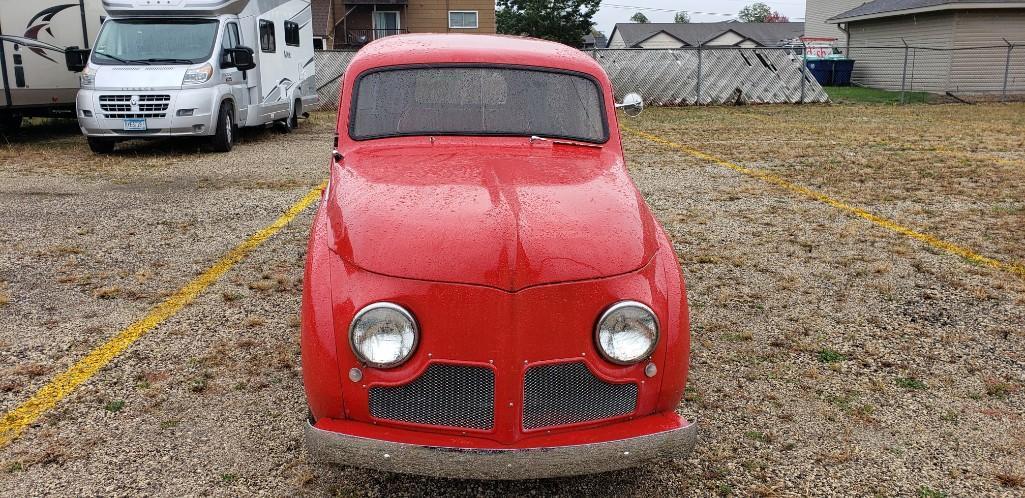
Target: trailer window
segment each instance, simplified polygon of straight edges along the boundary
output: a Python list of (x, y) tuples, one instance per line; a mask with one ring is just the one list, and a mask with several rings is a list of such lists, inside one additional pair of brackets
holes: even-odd
[(284, 25), (285, 37), (285, 43), (289, 46), (300, 46), (300, 27), (297, 23), (289, 21), (285, 21)]
[(609, 138), (602, 94), (598, 85), (592, 78), (578, 73), (532, 68), (482, 66), (478, 67), (432, 67), (390, 68), (362, 74), (357, 80), (350, 115), (350, 136), (357, 140), (410, 135), (465, 135), (540, 136), (603, 143)]
[(276, 52), (275, 26), (273, 22), (265, 20), (261, 20), (259, 24), (260, 39), (261, 51), (271, 53)]

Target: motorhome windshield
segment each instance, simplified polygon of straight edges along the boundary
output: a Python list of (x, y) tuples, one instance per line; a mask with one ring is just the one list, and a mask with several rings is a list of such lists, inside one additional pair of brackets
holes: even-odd
[(204, 62), (210, 58), (215, 42), (219, 21), (208, 19), (184, 19), (178, 20), (156, 19), (118, 19), (109, 21), (105, 24), (98, 38), (92, 54), (92, 62), (103, 65), (194, 64)]

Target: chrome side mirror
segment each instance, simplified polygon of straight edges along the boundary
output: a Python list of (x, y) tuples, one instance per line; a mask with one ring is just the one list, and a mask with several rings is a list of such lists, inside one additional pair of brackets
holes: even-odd
[(625, 95), (622, 103), (616, 104), (616, 108), (620, 108), (627, 116), (634, 117), (638, 116), (644, 110), (644, 103), (642, 98), (639, 94), (631, 92)]

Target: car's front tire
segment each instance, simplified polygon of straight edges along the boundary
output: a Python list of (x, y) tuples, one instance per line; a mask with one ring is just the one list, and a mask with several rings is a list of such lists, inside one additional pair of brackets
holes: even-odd
[(87, 137), (88, 144), (91, 151), (96, 154), (107, 154), (113, 152), (116, 144), (114, 140), (94, 137)]
[(219, 112), (216, 130), (211, 142), (215, 152), (230, 152), (234, 146), (235, 135), (234, 108), (230, 102), (224, 102), (221, 106)]

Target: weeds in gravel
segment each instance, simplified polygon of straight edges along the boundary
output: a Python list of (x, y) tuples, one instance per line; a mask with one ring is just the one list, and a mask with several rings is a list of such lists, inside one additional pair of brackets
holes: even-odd
[(907, 389), (911, 389), (915, 390), (926, 389), (926, 384), (922, 380), (912, 377), (904, 377), (895, 379), (895, 384), (899, 387)]
[(112, 400), (104, 405), (105, 410), (112, 413), (116, 413), (120, 411), (124, 408), (125, 404), (125, 400)]
[(96, 289), (93, 293), (93, 297), (100, 299), (112, 299), (118, 296), (122, 291), (121, 287), (115, 286)]
[(188, 381), (188, 390), (194, 393), (201, 393), (207, 390), (209, 386), (209, 380), (212, 379), (213, 375), (205, 371), (198, 376), (193, 378)]
[(180, 420), (176, 419), (169, 419), (160, 422), (160, 428), (165, 430), (177, 427), (180, 423)]
[(817, 356), (819, 361), (823, 363), (836, 363), (848, 360), (846, 356), (832, 349), (824, 348), (818, 352)]
[(0, 307), (3, 307), (9, 304), (11, 299), (10, 293), (8, 289), (6, 281), (0, 281)]
[(230, 485), (238, 480), (238, 475), (231, 473), (222, 473), (221, 476), (221, 483), (225, 485)]
[(996, 474), (995, 477), (1002, 486), (1008, 488), (1025, 488), (1025, 477), (1015, 474), (1001, 472)]
[(941, 491), (933, 489), (929, 487), (925, 486), (921, 486), (918, 490), (918, 496), (921, 498), (946, 498), (947, 494)]
[(224, 302), (229, 303), (234, 302), (242, 298), (244, 296), (240, 292), (234, 291), (224, 291), (221, 295)]
[(1006, 399), (1011, 394), (1017, 390), (1017, 386), (1011, 383), (995, 377), (987, 377), (983, 382), (986, 394), (988, 396), (1000, 399)]

